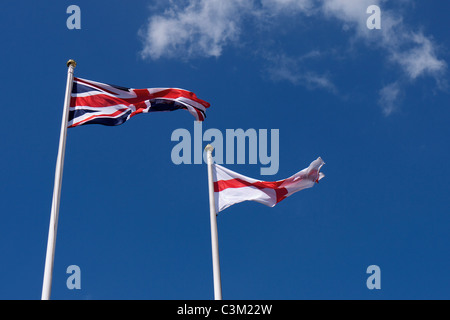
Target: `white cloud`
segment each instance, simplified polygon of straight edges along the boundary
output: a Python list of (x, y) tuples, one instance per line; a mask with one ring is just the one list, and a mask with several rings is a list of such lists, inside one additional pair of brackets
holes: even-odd
[(146, 28), (140, 30), (140, 34), (143, 39), (144, 47), (140, 54), (144, 58), (158, 59), (163, 56), (170, 57), (180, 57), (189, 58), (195, 56), (217, 57), (221, 55), (224, 46), (238, 40), (240, 31), (240, 12), (246, 11), (247, 3), (245, 0), (191, 0), (185, 8), (174, 7), (167, 9), (162, 16), (156, 15), (150, 17)]
[(378, 102), (380, 106), (382, 109), (384, 115), (388, 116), (392, 113), (398, 109), (399, 98), (401, 90), (400, 91), (400, 86), (398, 82), (394, 82), (382, 88), (379, 92), (379, 98)]
[(301, 12), (305, 14), (312, 14), (315, 10), (315, 0), (261, 0), (262, 10), (268, 13), (273, 14), (287, 13), (294, 14)]
[(380, 1), (378, 0), (321, 0), (321, 8), (326, 16), (335, 18), (343, 22), (355, 24), (357, 27), (358, 32), (364, 32), (368, 30), (366, 26), (366, 21), (368, 16), (366, 13), (367, 8), (371, 5), (379, 5)]
[[(374, 1), (376, 0), (322, 0), (324, 13), (341, 21), (345, 24), (347, 30), (350, 22), (354, 27), (356, 38), (365, 41), (372, 47), (383, 50), (386, 54), (387, 60), (399, 67), (403, 74), (402, 78), (409, 81), (402, 81), (398, 80), (390, 84), (383, 87), (379, 92), (379, 98), (378, 102), (384, 115), (388, 116), (399, 109), (400, 99), (406, 85), (411, 82), (422, 76), (432, 76), (435, 80), (439, 88), (446, 80), (441, 80), (447, 69), (447, 63), (443, 60), (438, 58), (437, 53), (437, 48), (430, 38), (426, 36), (421, 32), (410, 31), (410, 27), (404, 24), (402, 17), (388, 10), (383, 10), (383, 5), (387, 0)], [(366, 20), (368, 16), (360, 14), (369, 6), (373, 4), (378, 5), (381, 9), (381, 30), (369, 30), (366, 26)]]
[(171, 7), (165, 10), (163, 14), (150, 16), (146, 25), (139, 32), (144, 44), (141, 54), (142, 58), (158, 59), (162, 57), (192, 58), (197, 56), (212, 57), (217, 57), (221, 55), (224, 47), (231, 44), (236, 43), (240, 40), (241, 27), (243, 18), (254, 18), (262, 24), (267, 17), (276, 15), (301, 13), (308, 14), (312, 12), (315, 0), (187, 0), (184, 7), (177, 6), (170, 0)]
[[(410, 27), (405, 26), (401, 17), (388, 10), (383, 10), (383, 4), (387, 0), (323, 0), (322, 9), (327, 16), (331, 16), (345, 23), (353, 23), (356, 36), (357, 37), (366, 41), (372, 46), (380, 48), (386, 51), (389, 60), (397, 64), (409, 79), (413, 80), (422, 75), (430, 75), (436, 78), (446, 70), (447, 65), (444, 60), (438, 59), (435, 46), (431, 40), (422, 33), (410, 31)], [(366, 26), (366, 19), (370, 16), (366, 14), (366, 10), (369, 5), (377, 5), (381, 7), (381, 30), (369, 30)]]
[[(149, 18), (147, 26), (140, 31), (145, 46), (141, 52), (143, 58), (157, 59), (163, 57), (191, 58), (196, 56), (213, 57), (219, 57), (222, 53), (224, 47), (239, 41), (243, 17), (250, 17), (265, 19), (268, 15), (298, 14), (309, 15), (313, 14), (322, 16), (328, 19), (334, 19), (342, 23), (344, 28), (354, 30), (355, 36), (387, 52), (388, 60), (397, 64), (411, 80), (425, 74), (436, 76), (446, 70), (447, 64), (437, 57), (435, 46), (431, 40), (422, 33), (408, 32), (401, 18), (388, 10), (383, 10), (383, 5), (387, 0), (233, 0), (189, 0), (186, 6), (180, 7), (173, 5), (161, 15), (154, 15)], [(369, 30), (366, 25), (366, 21), (369, 15), (365, 12), (370, 5), (376, 5), (381, 6), (382, 14), (382, 30)]]
[[(442, 76), (446, 74), (447, 63), (439, 58), (436, 44), (422, 32), (416, 31), (406, 25), (398, 11), (394, 12), (386, 9), (387, 0), (185, 0), (183, 6), (177, 6), (173, 0), (169, 2), (169, 7), (161, 14), (151, 16), (145, 28), (139, 30), (144, 44), (141, 54), (142, 58), (158, 59), (162, 57), (189, 59), (195, 57), (219, 57), (226, 46), (234, 45), (240, 43), (244, 19), (248, 19), (265, 28), (273, 28), (270, 17), (286, 17), (290, 16), (309, 17), (335, 21), (342, 25), (343, 30), (349, 32), (351, 43), (361, 41), (384, 54), (387, 62), (397, 66), (403, 79), (381, 89), (379, 102), (383, 104), (383, 112), (390, 115), (396, 107), (399, 94), (405, 85), (423, 76), (432, 76), (438, 84), (445, 83)], [(269, 61), (272, 65), (268, 70), (273, 81), (284, 80), (311, 88), (322, 88), (334, 93), (338, 91), (329, 76), (306, 68), (303, 64), (303, 55), (291, 58), (284, 54), (282, 48), (276, 47), (278, 55), (275, 59), (273, 53)], [(378, 5), (381, 9), (381, 30), (368, 30), (366, 22), (369, 16), (366, 9), (372, 5)], [(320, 51), (315, 51), (316, 56), (321, 56)], [(412, 0), (403, 0), (404, 4)], [(270, 46), (263, 55), (270, 51)]]
[(314, 72), (309, 71), (304, 74), (302, 78), (306, 85), (306, 87), (314, 89), (317, 88), (322, 88), (334, 93), (337, 93), (337, 89), (333, 82), (331, 80), (328, 75), (322, 74), (317, 74)]
[(330, 92), (336, 93), (338, 90), (328, 75), (315, 72), (306, 69), (304, 65), (305, 65), (307, 59), (319, 58), (322, 54), (318, 50), (313, 50), (297, 58), (288, 57), (284, 54), (278, 54), (265, 57), (269, 64), (267, 68), (267, 72), (272, 81), (287, 81), (295, 85), (299, 84), (311, 89), (318, 89), (316, 88), (324, 89)]
[(435, 47), (429, 38), (425, 37), (422, 33), (413, 33), (407, 37), (409, 37), (413, 46), (411, 49), (403, 51), (392, 51), (392, 59), (400, 65), (401, 65), (404, 70), (411, 80), (423, 75), (439, 76), (442, 72), (446, 70), (447, 66), (446, 62), (437, 58)]

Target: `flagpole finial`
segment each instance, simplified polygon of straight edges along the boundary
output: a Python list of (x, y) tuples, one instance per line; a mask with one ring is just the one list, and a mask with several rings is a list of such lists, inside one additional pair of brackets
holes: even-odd
[(71, 59), (67, 61), (67, 67), (72, 66), (74, 69), (76, 66), (76, 62), (72, 59)]
[(211, 153), (214, 149), (214, 147), (210, 144), (209, 144), (205, 147), (205, 151), (208, 151), (206, 152), (211, 151)]

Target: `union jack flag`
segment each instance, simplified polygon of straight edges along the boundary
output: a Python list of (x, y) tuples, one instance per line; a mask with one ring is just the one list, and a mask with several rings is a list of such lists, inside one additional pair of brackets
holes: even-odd
[(197, 121), (202, 121), (206, 118), (205, 111), (211, 104), (198, 98), (194, 93), (182, 89), (170, 88), (160, 88), (138, 89), (129, 88), (92, 81), (79, 78), (74, 78), (69, 111), (68, 127), (74, 127), (86, 124), (99, 124), (111, 126), (119, 125), (128, 120), (136, 114), (184, 109), (188, 111), (194, 116)]

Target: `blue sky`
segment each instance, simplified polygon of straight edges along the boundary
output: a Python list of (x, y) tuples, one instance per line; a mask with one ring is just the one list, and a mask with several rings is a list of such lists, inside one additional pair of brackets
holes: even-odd
[[(195, 92), (197, 96), (211, 103), (203, 129), (280, 129), (280, 169), (275, 176), (260, 176), (260, 164), (225, 165), (230, 169), (261, 180), (279, 180), (296, 173), (320, 155), (326, 163), (323, 169), (326, 177), (314, 188), (301, 191), (272, 208), (253, 202), (237, 204), (220, 213), (218, 219), (223, 299), (450, 299), (450, 260), (448, 250), (450, 223), (448, 198), (450, 117), (448, 3), (443, 1), (322, 0), (142, 1), (112, 1), (4, 2), (0, 14), (2, 45), (0, 60), (4, 120), (0, 130), (1, 160), (0, 299), (40, 299), (61, 117), (68, 59), (76, 59), (75, 77), (136, 88), (179, 87)], [(67, 143), (52, 288), (52, 299), (213, 299), (213, 288), (206, 164), (176, 165), (171, 161), (172, 131), (183, 127), (193, 133), (193, 117), (185, 111), (139, 115), (117, 128), (93, 125), (69, 129)], [(81, 8), (81, 30), (68, 30), (66, 8), (73, 3)], [(81, 290), (68, 290), (66, 268), (77, 264), (81, 270)], [(366, 268), (377, 264), (381, 270), (381, 290), (368, 290)], [(381, 7), (381, 29), (369, 30), (366, 25), (368, 5)]]

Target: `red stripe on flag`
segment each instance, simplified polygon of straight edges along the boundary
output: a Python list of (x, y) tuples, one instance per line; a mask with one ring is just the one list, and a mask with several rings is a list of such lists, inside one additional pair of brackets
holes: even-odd
[(280, 185), (286, 180), (275, 181), (271, 182), (265, 181), (258, 181), (253, 183), (237, 178), (233, 179), (227, 180), (221, 180), (214, 182), (214, 192), (219, 192), (224, 190), (228, 188), (238, 188), (251, 186), (249, 187), (255, 187), (259, 189), (263, 189), (267, 188), (272, 189), (276, 189), (280, 187)]
[(99, 94), (95, 95), (82, 97), (71, 97), (71, 102), (70, 107), (83, 106), (87, 106), (95, 108), (100, 108), (113, 106), (121, 104), (128, 106), (134, 103), (137, 103), (143, 101), (142, 99), (134, 99), (135, 101), (129, 101), (133, 99), (122, 99), (103, 94)]
[(288, 189), (279, 186), (286, 180), (274, 181), (273, 182), (267, 181), (258, 181), (253, 183), (237, 178), (233, 179), (227, 180), (221, 180), (214, 182), (214, 192), (219, 192), (231, 188), (254, 187), (260, 190), (266, 189), (270, 189), (274, 190), (277, 198), (277, 203), (285, 199), (288, 193)]
[[(163, 90), (159, 92), (152, 94), (151, 95), (147, 89), (133, 89), (133, 92), (138, 96), (131, 98), (120, 98), (111, 96), (104, 94), (96, 94), (87, 96), (79, 97), (71, 97), (71, 107), (80, 106), (100, 107), (104, 107), (111, 106), (119, 104), (129, 105), (157, 98), (176, 99), (182, 97), (187, 98), (196, 102), (202, 105), (207, 109), (210, 105), (210, 104), (200, 99), (196, 98), (194, 94), (190, 92), (179, 89), (173, 89)], [(189, 102), (183, 101), (184, 104)]]
[(279, 188), (275, 190), (277, 198), (277, 203), (278, 203), (284, 199), (285, 199), (287, 194), (288, 194), (288, 190), (285, 188)]
[(74, 123), (70, 126), (68, 127), (73, 127), (81, 125), (86, 122), (96, 118), (104, 117), (108, 118), (112, 118), (117, 116), (124, 112), (130, 110), (126, 108), (123, 108), (111, 114), (107, 114), (95, 115), (89, 117), (83, 120), (76, 123)]

